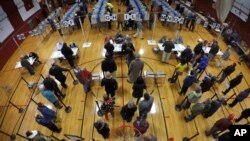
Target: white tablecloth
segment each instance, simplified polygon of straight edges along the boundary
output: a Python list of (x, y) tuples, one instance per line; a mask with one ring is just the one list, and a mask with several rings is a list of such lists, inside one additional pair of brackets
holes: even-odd
[[(183, 44), (174, 44), (175, 48), (171, 50), (174, 51), (181, 52), (182, 51), (186, 48)], [(164, 49), (164, 48), (163, 45), (162, 47), (163, 43), (158, 43), (158, 47), (162, 52)]]
[[(31, 65), (33, 65), (35, 61), (35, 59), (31, 57), (29, 57), (28, 60)], [(21, 62), (20, 61), (16, 63), (15, 68), (15, 69), (20, 68), (22, 68)]]
[[(209, 47), (203, 47), (203, 51), (207, 54), (208, 54), (211, 48)], [(222, 53), (220, 49), (219, 51), (216, 55), (222, 56), (223, 55), (223, 51)]]
[[(60, 53), (62, 52), (57, 50), (53, 52), (50, 58), (51, 59), (65, 58), (64, 57), (62, 53)], [(76, 56), (78, 53), (78, 48), (71, 48), (73, 52), (73, 56)]]

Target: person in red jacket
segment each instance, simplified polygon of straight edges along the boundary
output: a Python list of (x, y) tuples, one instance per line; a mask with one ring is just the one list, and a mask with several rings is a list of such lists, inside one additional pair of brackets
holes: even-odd
[(205, 131), (206, 136), (210, 136), (212, 134), (215, 139), (218, 135), (219, 134), (218, 131), (222, 132), (229, 128), (229, 127), (232, 123), (232, 121), (234, 118), (234, 114), (228, 114), (230, 115), (226, 118), (222, 118), (216, 121), (212, 128), (208, 131)]

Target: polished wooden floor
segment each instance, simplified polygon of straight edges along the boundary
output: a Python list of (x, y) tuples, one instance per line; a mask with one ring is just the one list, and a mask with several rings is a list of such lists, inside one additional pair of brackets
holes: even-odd
[[(60, 139), (65, 138), (64, 134), (76, 135), (84, 138), (88, 141), (94, 139), (99, 140), (103, 140), (94, 128), (92, 123), (101, 118), (96, 114), (97, 108), (94, 100), (101, 100), (105, 90), (97, 82), (93, 86), (93, 92), (96, 96), (84, 93), (81, 84), (73, 85), (73, 78), (66, 72), (68, 88), (62, 90), (67, 95), (63, 102), (72, 107), (72, 113), (67, 113), (62, 109), (57, 111), (62, 118), (62, 132), (59, 134), (53, 133), (46, 128), (39, 125), (35, 122), (35, 115), (38, 114), (37, 107), (34, 101), (43, 103), (52, 106), (41, 94), (36, 88), (29, 90), (25, 82), (20, 78), (22, 77), (29, 82), (37, 82), (42, 79), (40, 74), (46, 75), (52, 61), (49, 58), (54, 50), (57, 42), (62, 40), (68, 43), (75, 42), (79, 45), (80, 52), (76, 64), (81, 67), (86, 67), (94, 73), (101, 73), (100, 63), (103, 58), (103, 48), (104, 38), (106, 34), (114, 35), (117, 32), (115, 23), (113, 21), (112, 30), (108, 30), (106, 26), (102, 26), (100, 30), (96, 28), (91, 29), (86, 17), (84, 24), (84, 37), (81, 30), (75, 30), (69, 34), (65, 34), (62, 39), (57, 31), (50, 34), (44, 39), (40, 37), (28, 37), (14, 53), (1, 71), (0, 76), (1, 96), (0, 101), (1, 105), (0, 109), (1, 115), (0, 122), (2, 131), (8, 134), (18, 134), (16, 141), (24, 141), (25, 132), (28, 130), (36, 129), (47, 135), (52, 135)], [(166, 141), (172, 138), (176, 141), (180, 141), (185, 137), (190, 137), (198, 133), (200, 134), (192, 140), (197, 141), (208, 141), (213, 139), (205, 136), (204, 132), (212, 126), (215, 121), (233, 112), (238, 117), (243, 108), (250, 107), (250, 100), (248, 99), (235, 107), (231, 108), (224, 106), (210, 118), (206, 119), (201, 116), (199, 116), (189, 123), (185, 122), (183, 117), (188, 114), (188, 111), (176, 112), (175, 105), (181, 102), (184, 97), (177, 94), (183, 79), (187, 73), (184, 73), (179, 79), (179, 83), (170, 85), (165, 79), (163, 84), (158, 85), (149, 80), (147, 83), (148, 87), (146, 91), (150, 92), (154, 90), (152, 94), (155, 99), (153, 108), (148, 118), (150, 126), (146, 134), (152, 134), (157, 136), (159, 141)], [(161, 55), (152, 53), (152, 46), (147, 45), (147, 40), (152, 38), (157, 40), (164, 35), (174, 38), (177, 30), (180, 27), (176, 25), (163, 26), (157, 21), (155, 27), (155, 35), (152, 37), (152, 31), (148, 29), (146, 23), (144, 26), (144, 40), (139, 39), (133, 39), (136, 51), (143, 50), (142, 59), (145, 63), (144, 71), (164, 71), (169, 79), (174, 71), (173, 65), (177, 63), (175, 59), (171, 58), (170, 64), (165, 64), (160, 62)], [(116, 93), (116, 98), (115, 117), (110, 119), (108, 122), (111, 129), (112, 136), (112, 140), (119, 140), (114, 130), (120, 126), (125, 125), (132, 125), (132, 123), (125, 123), (119, 114), (122, 106), (127, 103), (128, 100), (132, 98), (132, 85), (127, 82), (127, 66), (125, 62), (125, 58), (119, 56), (114, 59), (118, 65), (117, 74), (117, 79), (119, 87)], [(222, 51), (226, 50), (226, 45), (222, 40), (215, 35), (210, 34), (206, 29), (199, 25), (194, 32), (190, 32), (185, 28), (180, 32), (184, 40), (184, 45), (188, 45), (194, 47), (198, 38), (205, 39), (209, 41), (216, 38)], [(30, 76), (28, 72), (24, 70), (13, 69), (21, 54), (30, 52), (34, 51), (38, 53), (43, 63), (35, 68), (35, 75)], [(237, 65), (237, 70), (229, 77), (232, 78), (242, 71), (248, 82), (250, 77), (249, 70), (244, 63)], [(216, 85), (213, 90), (205, 93), (201, 99), (205, 99), (214, 95), (215, 91), (220, 95), (225, 86), (226, 81), (221, 85)], [(217, 75), (221, 69), (215, 67), (215, 62), (210, 62), (206, 72)], [(233, 50), (230, 60), (225, 63), (225, 66), (238, 61), (238, 56)], [(248, 87), (244, 80), (238, 87), (234, 89), (236, 93)], [(81, 45), (87, 40), (92, 43), (91, 48), (82, 48)], [(0, 141), (9, 141), (9, 137), (0, 132)], [(21, 108), (26, 110), (20, 114), (16, 108), (9, 103), (9, 101)], [(61, 63), (57, 62), (65, 67), (70, 67), (65, 60)], [(121, 33), (133, 35), (135, 31), (124, 31)], [(230, 91), (226, 97), (232, 96), (233, 91)], [(247, 121), (242, 120), (239, 124), (245, 124)], [(7, 85), (8, 90), (4, 89)], [(191, 87), (188, 92), (192, 91)]]

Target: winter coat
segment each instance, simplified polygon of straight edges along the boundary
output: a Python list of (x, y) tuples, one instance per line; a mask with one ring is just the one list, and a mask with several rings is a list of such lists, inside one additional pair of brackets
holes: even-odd
[(246, 97), (247, 98), (250, 93), (250, 91), (243, 91), (241, 92), (240, 92), (236, 98), (239, 102), (243, 101)]
[(238, 75), (238, 76), (231, 80), (230, 80), (229, 84), (231, 88), (233, 88), (237, 86), (237, 85), (241, 83), (243, 76), (244, 75)]
[(56, 119), (56, 112), (43, 105), (44, 106), (38, 106), (38, 108), (37, 108), (40, 113), (44, 116), (44, 118), (51, 120)]
[(154, 99), (151, 95), (150, 98), (147, 102), (147, 100), (144, 100), (140, 102), (138, 107), (139, 109), (139, 113), (141, 113), (141, 115), (147, 115), (147, 113), (149, 113), (152, 107), (154, 100)]
[(233, 72), (235, 71), (235, 66), (233, 65), (231, 65), (229, 66), (224, 69), (223, 68), (223, 73), (224, 73), (228, 76), (229, 75)]
[(211, 47), (210, 52), (209, 50), (209, 54), (217, 55), (215, 54), (217, 54), (219, 50), (219, 46), (217, 44), (213, 44)]
[(211, 106), (208, 111), (205, 112), (206, 117), (209, 117), (213, 115), (222, 105), (222, 103), (220, 101), (216, 100), (215, 100), (211, 102)]
[(46, 89), (53, 91), (56, 89), (57, 89), (58, 86), (54, 79), (50, 77), (46, 77), (43, 82), (44, 85)]
[(146, 85), (145, 82), (141, 84), (139, 84), (135, 82), (133, 86), (133, 91), (132, 96), (135, 98), (141, 98), (143, 95), (143, 89), (146, 89)]
[(195, 46), (194, 50), (193, 50), (196, 55), (199, 55), (202, 51), (203, 43), (199, 43)]
[(109, 138), (110, 134), (110, 130), (108, 124), (106, 123), (99, 124), (95, 123), (94, 122), (94, 126), (97, 130), (99, 134), (101, 134), (104, 139), (105, 139)]
[(129, 69), (129, 80), (133, 82), (135, 82), (137, 79), (141, 74), (144, 67), (144, 62), (139, 59), (137, 59), (133, 60), (130, 64)]
[(200, 85), (200, 86), (202, 90), (202, 92), (205, 92), (210, 90), (210, 89), (214, 84), (214, 82), (212, 82), (211, 78), (207, 76), (205, 76), (205, 77), (202, 81)]
[(56, 79), (61, 82), (65, 82), (66, 78), (66, 77), (63, 73), (63, 71), (69, 71), (69, 69), (63, 68), (57, 65), (54, 65), (50, 68), (49, 73), (50, 75), (55, 76)]
[(120, 113), (124, 121), (125, 120), (128, 122), (130, 122), (132, 119), (136, 110), (137, 110), (137, 107), (130, 108), (129, 109), (128, 104), (127, 104), (123, 106), (121, 112)]
[(101, 67), (103, 72), (110, 71), (108, 72), (112, 73), (117, 70), (117, 66), (114, 60), (110, 58), (106, 58), (106, 59), (102, 61)]
[(62, 55), (63, 54), (65, 58), (73, 58), (73, 50), (72, 52), (71, 48), (68, 47), (63, 45), (63, 46), (61, 50)]
[(52, 131), (55, 132), (60, 133), (61, 131), (61, 129), (56, 126), (53, 122), (52, 120), (47, 119), (44, 117), (36, 117), (36, 121), (37, 123), (42, 125), (46, 127)]
[(170, 53), (172, 50), (173, 49), (175, 48), (174, 43), (171, 41), (166, 41), (162, 46), (164, 47), (164, 51), (167, 53)]
[(101, 86), (105, 86), (105, 91), (107, 92), (111, 92), (115, 91), (118, 87), (117, 81), (115, 79), (111, 78), (112, 79), (103, 78), (101, 82)]
[(198, 65), (198, 69), (205, 69), (207, 67), (208, 63), (208, 57), (205, 55), (204, 55)]
[(198, 80), (197, 79), (196, 77), (192, 75), (189, 75), (184, 79), (183, 84), (184, 86), (189, 87), (194, 83)]

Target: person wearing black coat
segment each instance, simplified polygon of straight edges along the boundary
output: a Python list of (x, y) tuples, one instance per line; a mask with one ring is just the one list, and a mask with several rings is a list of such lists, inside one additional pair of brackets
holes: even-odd
[(134, 103), (131, 99), (128, 103), (129, 104), (124, 105), (122, 108), (121, 112), (120, 113), (124, 121), (125, 119), (127, 122), (131, 122), (135, 112), (137, 109), (136, 105)]
[(66, 43), (63, 43), (63, 45), (61, 51), (61, 52), (67, 60), (71, 67), (72, 67), (76, 66), (74, 64), (74, 60), (73, 51), (68, 47)]
[(104, 47), (111, 58), (113, 58), (113, 57), (114, 51), (113, 53), (114, 49), (114, 45), (109, 42), (111, 41), (108, 41), (104, 46)]
[(58, 86), (54, 79), (50, 77), (46, 77), (46, 79), (45, 77), (43, 83), (45, 88), (49, 90), (54, 91), (54, 93), (57, 97), (61, 99), (65, 97), (66, 95), (62, 93), (58, 87)]
[(236, 119), (235, 118), (235, 122), (238, 122), (244, 118), (247, 119), (249, 116), (250, 118), (250, 108), (243, 110), (241, 113), (240, 117)]
[(193, 54), (191, 49), (190, 46), (186, 46), (188, 47), (182, 51), (180, 56), (179, 59), (179, 60), (185, 64), (189, 62), (190, 62), (193, 57)]
[(210, 59), (208, 60), (213, 60), (213, 59), (219, 51), (218, 41), (217, 43), (217, 41), (213, 41), (215, 42), (213, 43), (209, 52), (208, 58)]
[(220, 77), (217, 81), (218, 83), (222, 83), (226, 78), (228, 76), (234, 72), (235, 71), (236, 63), (233, 63), (233, 64), (226, 67), (227, 68), (222, 69), (222, 73)]
[(105, 89), (106, 93), (109, 97), (110, 94), (112, 98), (113, 96), (114, 98), (115, 94), (116, 89), (117, 91), (118, 85), (116, 80), (112, 78), (112, 76), (110, 72), (107, 72), (105, 77), (103, 78), (101, 82), (101, 86), (105, 86)]
[(231, 141), (230, 138), (230, 131), (226, 131), (228, 132), (224, 132), (223, 134), (219, 135), (217, 140), (220, 141)]
[(67, 88), (67, 86), (65, 82), (66, 81), (66, 77), (63, 73), (63, 71), (68, 71), (70, 70), (59, 66), (54, 63), (53, 63), (51, 68), (49, 70), (49, 74), (53, 76), (61, 83), (62, 87)]
[(110, 130), (109, 125), (100, 119), (94, 123), (94, 126), (97, 130), (99, 134), (101, 134), (104, 139), (105, 139), (109, 138), (110, 134)]
[(34, 60), (35, 58), (35, 62), (38, 62), (36, 63), (41, 64), (41, 60), (40, 62), (38, 54), (34, 52), (30, 52), (28, 55), (28, 56), (33, 58)]
[(213, 76), (207, 75), (209, 76), (205, 76), (200, 85), (201, 89), (202, 89), (202, 93), (209, 91), (210, 89), (214, 84), (216, 80), (217, 79)]
[(140, 99), (143, 95), (143, 89), (146, 89), (146, 84), (142, 77), (140, 75), (135, 82), (133, 86), (133, 91), (132, 96), (135, 98), (137, 98), (136, 105), (137, 105)]
[(53, 121), (44, 117), (40, 115), (37, 115), (36, 117), (36, 121), (37, 123), (42, 125), (46, 127), (52, 131), (55, 132), (60, 133), (62, 129), (57, 127)]
[(129, 41), (125, 41), (122, 45), (122, 54), (126, 55), (131, 51), (135, 52), (135, 49), (133, 43), (132, 44), (129, 38)]
[(222, 105), (225, 101), (225, 98), (223, 97), (218, 98), (220, 99), (214, 100), (212, 101), (209, 109), (203, 113), (203, 117), (207, 118), (213, 115)]
[(240, 74), (236, 76), (236, 77), (229, 81), (229, 86), (225, 91), (221, 92), (225, 95), (233, 88), (234, 88), (241, 83), (243, 76), (243, 75), (241, 72)]
[(203, 40), (202, 39), (198, 39), (198, 44), (194, 47), (193, 52), (194, 52), (193, 59), (192, 63), (194, 63), (198, 56), (202, 53), (203, 49), (202, 50), (204, 43), (203, 45)]
[(26, 56), (21, 56), (20, 60), (22, 60), (20, 62), (22, 67), (26, 68), (31, 75), (34, 75), (35, 74), (34, 69), (34, 68), (27, 59), (28, 59), (28, 56), (24, 55)]
[(115, 72), (116, 74), (117, 66), (113, 58), (110, 57), (109, 54), (106, 54), (106, 58), (103, 60), (101, 64), (101, 68), (103, 72), (103, 73), (105, 77), (105, 73), (108, 72), (112, 73), (112, 76), (115, 80), (116, 77)]
[(162, 52), (162, 57), (161, 61), (164, 62), (168, 61), (171, 55), (172, 51), (173, 48), (174, 50), (174, 46), (175, 47), (173, 42), (171, 38), (167, 38), (169, 39), (164, 43), (163, 44), (162, 46), (164, 47), (163, 54)]

